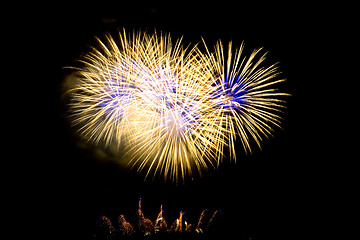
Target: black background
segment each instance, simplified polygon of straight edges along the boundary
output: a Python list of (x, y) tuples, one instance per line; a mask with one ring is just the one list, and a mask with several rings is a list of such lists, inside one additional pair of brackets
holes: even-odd
[[(39, 237), (62, 239), (90, 239), (97, 219), (104, 214), (114, 221), (122, 213), (131, 221), (137, 209), (137, 201), (142, 196), (144, 216), (154, 220), (162, 203), (169, 223), (176, 219), (180, 211), (185, 211), (190, 221), (195, 222), (203, 209), (208, 208), (210, 212), (220, 208), (223, 212), (223, 235), (226, 240), (235, 235), (237, 239), (296, 239), (302, 237), (311, 238), (311, 233), (317, 224), (316, 219), (323, 214), (319, 196), (326, 190), (325, 181), (318, 179), (322, 159), (319, 157), (324, 150), (320, 143), (322, 134), (318, 127), (321, 123), (315, 118), (324, 110), (313, 89), (323, 84), (323, 80), (310, 71), (319, 60), (314, 52), (323, 42), (319, 37), (326, 31), (330, 23), (318, 15), (319, 10), (307, 5), (263, 3), (209, 3), (205, 6), (175, 2), (163, 4), (153, 3), (114, 4), (89, 2), (79, 6), (64, 3), (44, 6), (46, 10), (37, 15), (31, 15), (32, 21), (23, 24), (31, 30), (29, 36), (24, 35), (22, 41), (30, 46), (38, 75), (34, 75), (36, 90), (32, 92), (35, 101), (29, 115), (29, 139), (25, 140), (24, 174), (26, 180), (23, 195), (34, 201), (27, 201), (32, 212), (35, 234)], [(277, 128), (274, 138), (265, 141), (261, 150), (255, 148), (252, 155), (244, 155), (239, 144), (237, 164), (226, 161), (217, 169), (208, 171), (203, 177), (178, 186), (160, 181), (143, 181), (143, 177), (123, 169), (111, 162), (99, 160), (86, 150), (78, 148), (64, 116), (65, 107), (61, 97), (62, 82), (68, 71), (62, 67), (73, 65), (75, 60), (94, 43), (94, 36), (101, 36), (107, 32), (114, 33), (124, 27), (127, 31), (140, 30), (170, 32), (174, 39), (183, 36), (185, 43), (200, 42), (202, 36), (210, 46), (220, 39), (226, 42), (230, 40), (238, 47), (244, 39), (246, 49), (262, 47), (269, 52), (269, 62), (279, 62), (284, 77), (288, 79), (282, 86), (283, 90), (293, 95), (288, 99), (284, 117), (283, 130)]]

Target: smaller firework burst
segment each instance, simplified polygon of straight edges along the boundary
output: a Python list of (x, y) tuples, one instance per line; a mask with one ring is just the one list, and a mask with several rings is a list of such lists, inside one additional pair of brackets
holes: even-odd
[(155, 236), (155, 239), (159, 239), (156, 237), (173, 236), (177, 235), (179, 236), (183, 235), (187, 237), (191, 236), (196, 238), (196, 236), (203, 236), (216, 227), (216, 220), (221, 213), (221, 210), (215, 210), (213, 214), (209, 216), (207, 209), (203, 210), (200, 215), (196, 225), (192, 224), (187, 221), (186, 213), (180, 210), (179, 216), (169, 227), (165, 219), (164, 213), (162, 205), (160, 207), (160, 211), (154, 222), (144, 216), (141, 205), (141, 200), (140, 198), (136, 218), (137, 223), (134, 226), (126, 220), (124, 215), (119, 216), (115, 225), (107, 216), (102, 216), (97, 220), (94, 238), (97, 240), (104, 240), (131, 239), (142, 238), (145, 236)]
[(230, 41), (226, 50), (221, 41), (217, 42), (214, 53), (209, 51), (204, 41), (206, 52), (205, 54), (199, 53), (205, 59), (203, 62), (204, 67), (209, 68), (212, 73), (211, 88), (212, 101), (214, 104), (214, 111), (225, 127), (227, 136), (223, 141), (219, 141), (218, 149), (223, 149), (225, 144), (229, 149), (231, 158), (236, 159), (235, 148), (235, 141), (238, 136), (246, 154), (252, 152), (250, 141), (252, 138), (261, 150), (261, 144), (264, 139), (273, 136), (274, 127), (281, 128), (281, 121), (283, 120), (281, 116), (282, 111), (285, 107), (285, 102), (284, 98), (291, 95), (282, 92), (276, 87), (287, 79), (281, 78), (278, 63), (267, 65), (265, 63), (267, 53), (261, 54), (262, 48), (256, 49), (251, 53), (249, 57), (244, 56), (244, 43), (234, 51)]

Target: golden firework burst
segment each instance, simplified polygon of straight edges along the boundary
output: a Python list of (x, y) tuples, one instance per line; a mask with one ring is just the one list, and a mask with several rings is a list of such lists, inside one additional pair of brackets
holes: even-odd
[(249, 142), (251, 136), (259, 146), (264, 137), (272, 136), (273, 126), (280, 127), (281, 118), (279, 114), (285, 103), (281, 98), (287, 95), (272, 86), (285, 81), (279, 77), (277, 65), (262, 67), (266, 54), (259, 56), (260, 50), (256, 50), (247, 58), (242, 56), (243, 44), (232, 56), (232, 47), (230, 42), (227, 53), (220, 41), (212, 54), (205, 45), (206, 52), (201, 51), (197, 45), (183, 46), (181, 38), (173, 42), (169, 34), (136, 32), (128, 34), (123, 30), (116, 39), (106, 34), (104, 42), (97, 38), (98, 47), (94, 47), (80, 59), (81, 66), (75, 68), (79, 83), (70, 90), (71, 96), (70, 110), (74, 125), (82, 137), (88, 141), (106, 147), (110, 145), (124, 146), (127, 162), (141, 172), (146, 172), (146, 177), (161, 175), (164, 179), (183, 180), (195, 172), (201, 174), (202, 170), (220, 163), (223, 157), (225, 149), (229, 148), (231, 154), (235, 159), (235, 140), (238, 135), (246, 152), (251, 150)]

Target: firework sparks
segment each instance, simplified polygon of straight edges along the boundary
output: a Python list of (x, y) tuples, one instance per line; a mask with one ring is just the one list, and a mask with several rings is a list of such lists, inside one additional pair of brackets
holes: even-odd
[(140, 172), (145, 171), (146, 177), (162, 175), (164, 179), (183, 180), (195, 172), (201, 175), (202, 170), (220, 163), (226, 148), (230, 149), (231, 156), (235, 157), (235, 140), (238, 135), (246, 152), (251, 151), (249, 139), (251, 136), (259, 146), (264, 137), (272, 136), (272, 125), (280, 127), (280, 118), (278, 113), (284, 105), (280, 97), (286, 96), (271, 87), (284, 79), (275, 80), (279, 73), (276, 66), (260, 67), (265, 58), (264, 54), (257, 61), (258, 49), (247, 59), (242, 56), (242, 45), (233, 58), (230, 44), (225, 62), (223, 44), (218, 43), (213, 54), (206, 48), (205, 54), (196, 46), (183, 47), (181, 38), (173, 44), (170, 35), (157, 34), (149, 35), (141, 32), (128, 35), (124, 32), (120, 33), (118, 43), (108, 34), (103, 42), (97, 38), (98, 48), (93, 47), (89, 53), (85, 54), (80, 62), (83, 66), (76, 68), (78, 84), (70, 90), (71, 96), (70, 108), (73, 125), (77, 127), (79, 133), (86, 141), (105, 146), (115, 145), (125, 151), (126, 161)]
[[(113, 224), (109, 218), (105, 216), (102, 216), (97, 220), (95, 232), (95, 239), (122, 239), (131, 236), (146, 236), (151, 235), (166, 236), (164, 235), (175, 236), (171, 234), (183, 235), (182, 234), (191, 234), (194, 236), (198, 235), (199, 236), (208, 234), (210, 230), (215, 230), (219, 225), (215, 224), (217, 218), (218, 219), (221, 214), (221, 210), (215, 210), (210, 220), (206, 221), (208, 211), (204, 210), (200, 215), (196, 229), (193, 226), (193, 224), (186, 221), (185, 212), (180, 211), (179, 216), (169, 228), (166, 223), (163, 210), (161, 205), (159, 214), (154, 222), (144, 216), (141, 207), (141, 198), (139, 201), (139, 207), (137, 213), (137, 223), (134, 229), (131, 223), (127, 222), (124, 215), (120, 215), (117, 220), (117, 224)], [(190, 236), (192, 235), (185, 235)]]
[(144, 233), (144, 235), (149, 235), (153, 232), (154, 228), (155, 230), (154, 225), (150, 219), (144, 217), (144, 215), (141, 209), (141, 198), (139, 201), (139, 207), (137, 213), (138, 225), (138, 229), (139, 227), (140, 231)]
[(160, 207), (160, 211), (155, 221), (155, 232), (157, 232), (166, 231), (167, 227), (167, 225), (164, 215), (162, 207), (162, 204)]
[(118, 219), (119, 231), (120, 234), (123, 235), (131, 235), (135, 233), (135, 231), (130, 223), (126, 221), (125, 217), (124, 215), (120, 215)]

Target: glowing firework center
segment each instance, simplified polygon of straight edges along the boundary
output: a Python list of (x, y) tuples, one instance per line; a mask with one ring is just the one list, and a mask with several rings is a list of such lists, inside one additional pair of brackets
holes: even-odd
[(186, 91), (192, 91), (182, 84), (181, 83), (177, 73), (176, 74), (169, 69), (163, 68), (159, 68), (162, 70), (156, 71), (155, 77), (154, 75), (143, 77), (146, 80), (140, 83), (139, 91), (144, 102), (144, 105), (148, 105), (146, 108), (152, 111), (143, 111), (142, 114), (146, 113), (155, 114), (154, 119), (157, 119), (158, 124), (157, 127), (161, 130), (161, 134), (167, 134), (175, 136), (180, 136), (194, 128), (198, 114), (197, 110), (194, 106), (194, 101), (191, 97), (186, 95)]

